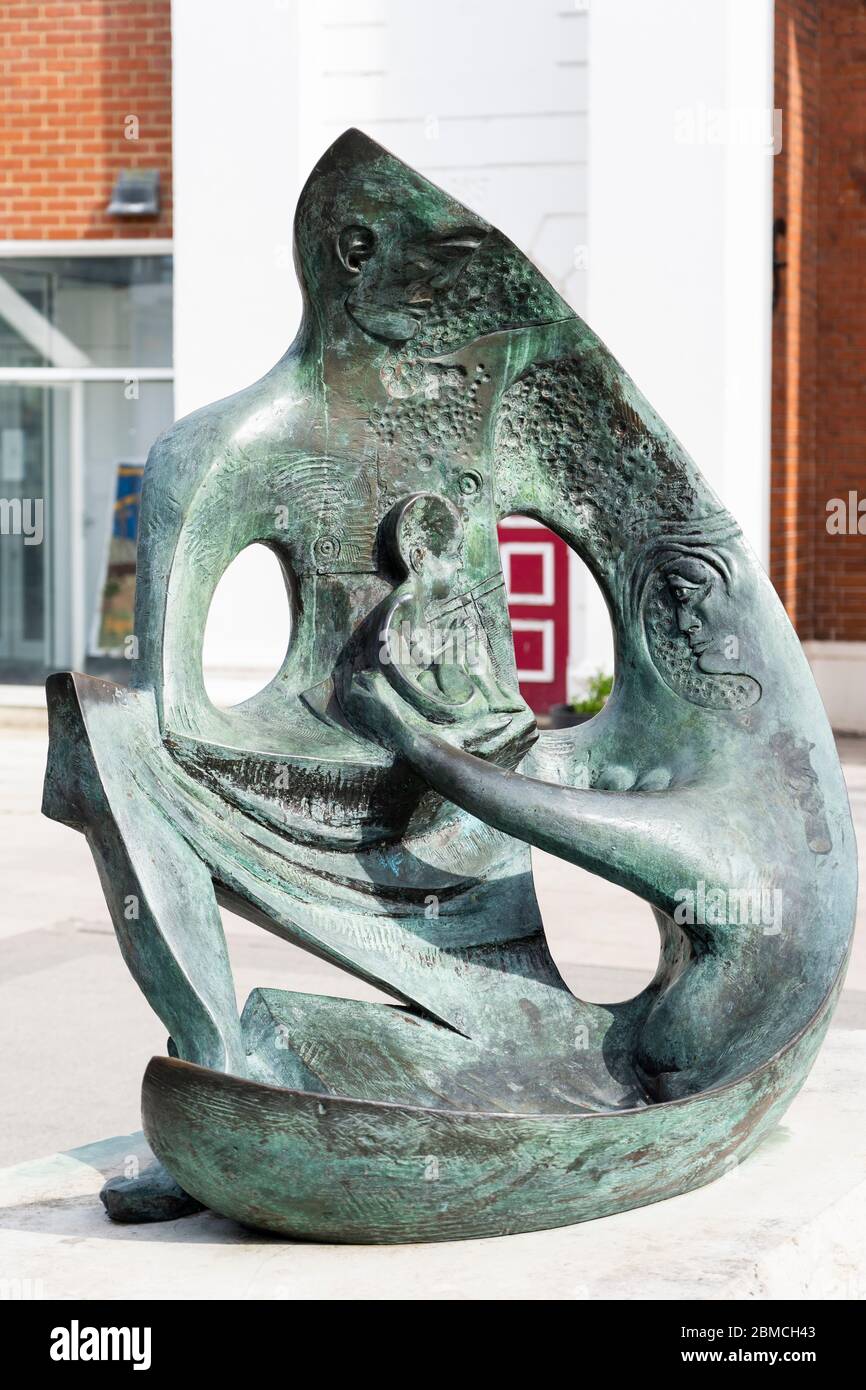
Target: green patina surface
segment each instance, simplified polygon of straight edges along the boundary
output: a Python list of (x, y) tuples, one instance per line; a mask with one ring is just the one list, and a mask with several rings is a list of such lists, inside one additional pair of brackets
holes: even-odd
[[(43, 809), (88, 835), (126, 963), (171, 1035), (171, 1057), (152, 1061), (144, 1085), (145, 1131), (166, 1168), (107, 1190), (104, 1200), (118, 1220), (177, 1215), (184, 1191), (221, 1212), (273, 1230), (331, 1240), (445, 1239), (559, 1225), (643, 1204), (711, 1180), (758, 1141), (801, 1085), (828, 1021), (850, 946), (856, 890), (854, 835), (832, 736), (794, 630), (737, 525), (616, 361), (508, 239), (356, 131), (345, 134), (318, 163), (299, 201), (295, 239), (305, 312), (296, 341), (262, 381), (179, 422), (153, 446), (144, 478), (131, 689), (66, 674), (49, 681), (51, 745)], [(586, 562), (606, 597), (615, 636), (616, 681), (603, 713), (576, 729), (539, 735), (517, 689), (495, 523), (518, 512), (551, 526)], [(547, 950), (529, 866), (533, 844), (631, 889), (654, 911), (662, 940), (657, 977), (634, 1001), (603, 1007), (573, 997)], [(283, 667), (265, 691), (232, 710), (215, 709), (203, 689), (202, 640), (211, 597), (228, 564), (254, 541), (271, 547), (284, 569), (294, 621)], [(238, 1019), (218, 901), (388, 992), (394, 1007), (257, 990)]]

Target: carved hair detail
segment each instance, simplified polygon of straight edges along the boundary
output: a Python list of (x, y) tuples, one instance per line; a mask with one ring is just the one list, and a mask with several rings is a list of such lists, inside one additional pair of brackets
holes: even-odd
[[(629, 587), (629, 597), (634, 615), (639, 612), (646, 587), (653, 574), (670, 562), (682, 557), (700, 560), (718, 571), (729, 593), (734, 579), (734, 560), (724, 547), (741, 536), (740, 529), (725, 508), (695, 519), (691, 524), (674, 523), (662, 518), (648, 518), (645, 523), (646, 529), (658, 528), (653, 536), (641, 549), (633, 565)], [(666, 534), (663, 529), (666, 525), (669, 529)]]

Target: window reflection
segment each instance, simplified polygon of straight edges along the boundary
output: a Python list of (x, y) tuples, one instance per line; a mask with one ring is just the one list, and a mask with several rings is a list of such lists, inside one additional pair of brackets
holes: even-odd
[(166, 367), (172, 363), (172, 259), (168, 256), (66, 257), (0, 258), (0, 367)]

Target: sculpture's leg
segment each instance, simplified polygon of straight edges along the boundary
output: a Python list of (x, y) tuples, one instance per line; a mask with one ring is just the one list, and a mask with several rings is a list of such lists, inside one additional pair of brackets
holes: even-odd
[(151, 753), (135, 736), (135, 708), (116, 704), (117, 687), (88, 677), (64, 675), (51, 677), (47, 685), (50, 723), (50, 748), (43, 803), (43, 813), (83, 831), (92, 850), (123, 957), (135, 980), (172, 1037), (180, 1059), (241, 1075), (245, 1072), (245, 1054), (225, 936), (209, 871), (188, 844), (142, 789), (137, 765)]
[[(145, 996), (170, 1033), (179, 1058), (238, 1075), (246, 1074), (245, 1054), (224, 933), (211, 878), (203, 863), (138, 786), (133, 770), (143, 751), (126, 733), (131, 721), (113, 706), (115, 687), (85, 677), (53, 676), (49, 682), (50, 748), (43, 805), (45, 814), (83, 831), (90, 845), (124, 960)], [(199, 1208), (157, 1163), (134, 1179), (110, 1179), (101, 1194), (110, 1216), (123, 1221), (169, 1219)]]
[[(224, 935), (211, 881), (201, 862), (166, 824), (158, 841), (151, 825), (142, 841), (128, 845), (112, 820), (86, 826), (85, 834), (93, 853), (124, 960), (140, 988), (169, 1031), (180, 1058), (241, 1075), (245, 1073), (244, 1056)], [(184, 1191), (162, 1165), (155, 1161), (135, 1177), (116, 1176), (105, 1183), (99, 1195), (111, 1220), (123, 1223), (167, 1221), (201, 1210), (201, 1204)]]
[(166, 1027), (182, 1060), (243, 1076), (246, 1066), (232, 976), (223, 928), (210, 876), (203, 863), (167, 823), (151, 822), (139, 841), (130, 839), (112, 820), (86, 826), (85, 832), (95, 860), (123, 958), (135, 980)]

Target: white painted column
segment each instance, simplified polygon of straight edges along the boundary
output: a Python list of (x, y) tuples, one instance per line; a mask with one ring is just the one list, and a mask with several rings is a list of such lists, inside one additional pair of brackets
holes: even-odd
[(764, 562), (768, 553), (772, 149), (765, 143), (772, 130), (772, 0), (593, 0), (590, 34), (589, 320), (680, 439), (726, 505), (730, 506)]
[(729, 0), (726, 9), (726, 104), (729, 114), (729, 137), (725, 149), (724, 301), (724, 381), (723, 496), (765, 566), (769, 563), (770, 507), (773, 159), (784, 139), (782, 113), (773, 114), (774, 62), (773, 0)]
[[(300, 319), (300, 299), (292, 258), (292, 222), (301, 180), (298, 164), (300, 106), (297, 0), (172, 0), (173, 57), (175, 410), (178, 417), (251, 384), (276, 362), (293, 339)], [(247, 549), (230, 568), (218, 588), (205, 638), (205, 675), (212, 698), (221, 704), (233, 704), (262, 686), (282, 662), (288, 631), (288, 605), (273, 556), (260, 545)]]
[(251, 383), (271, 367), (294, 338), (301, 306), (291, 256), (292, 222), (299, 185), (297, 154), (299, 115), (298, 87), (297, 4), (290, 0), (172, 0), (173, 94), (176, 413), (180, 416)]

